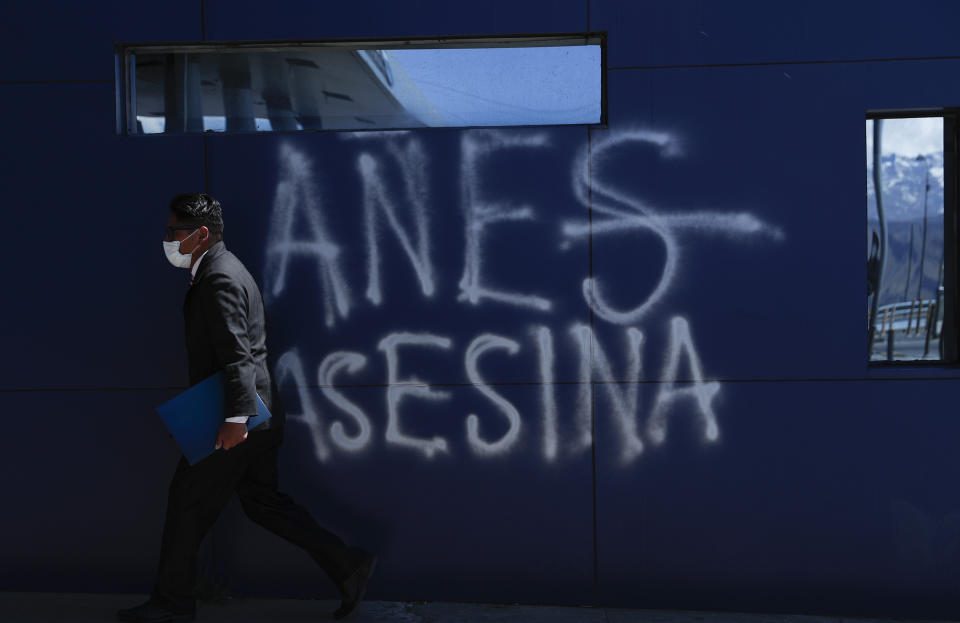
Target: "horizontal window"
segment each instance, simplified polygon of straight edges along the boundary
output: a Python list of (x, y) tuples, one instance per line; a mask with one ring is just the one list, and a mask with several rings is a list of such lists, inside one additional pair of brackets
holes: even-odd
[(598, 36), (551, 37), (381, 42), (308, 42), (159, 45), (118, 45), (118, 92), (123, 102), (117, 129), (130, 134), (387, 129), (407, 128), (595, 124), (603, 121), (603, 38)]

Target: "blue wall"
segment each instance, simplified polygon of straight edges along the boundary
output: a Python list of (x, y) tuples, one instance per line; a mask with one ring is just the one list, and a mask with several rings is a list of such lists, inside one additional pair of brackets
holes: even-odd
[[(652, 2), (619, 0), (457, 3), (347, 3), (206, 1), (169, 3), (149, 13), (124, 2), (18, 6), (0, 28), (5, 63), (0, 71), (5, 120), (3, 168), (6, 303), (0, 309), (8, 501), (0, 525), (0, 590), (146, 591), (153, 580), (166, 488), (178, 454), (152, 409), (182, 389), (186, 378), (180, 307), (188, 276), (167, 266), (159, 245), (171, 194), (207, 187), (225, 205), (227, 245), (247, 263), (267, 295), (271, 351), (291, 414), (281, 468), (286, 488), (329, 527), (383, 556), (369, 597), (944, 617), (954, 616), (960, 578), (957, 422), (951, 410), (959, 376), (954, 368), (867, 368), (864, 323), (864, 111), (960, 105), (960, 53), (954, 32), (960, 4), (930, 1), (907, 10), (899, 3)], [(574, 32), (608, 32), (609, 127), (463, 131), (131, 137), (114, 135), (113, 45), (117, 41), (176, 41)], [(203, 555), (233, 592), (256, 595), (333, 596), (309, 557), (247, 521), (233, 504), (219, 521)], [(418, 260), (405, 253), (378, 197), (388, 198)], [(516, 218), (475, 227), (478, 210), (491, 207)], [(333, 261), (319, 254), (327, 243), (340, 249)], [(471, 413), (480, 431), (471, 442)]]

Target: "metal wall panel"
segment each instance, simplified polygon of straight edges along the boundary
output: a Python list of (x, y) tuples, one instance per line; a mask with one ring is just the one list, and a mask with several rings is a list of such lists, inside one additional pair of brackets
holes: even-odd
[[(469, 382), (463, 358), (472, 341), (484, 333), (493, 333), (517, 342), (518, 353), (491, 354), (482, 374), (491, 382), (529, 382), (538, 379), (536, 329), (542, 326), (561, 335), (571, 323), (588, 323), (588, 311), (581, 295), (581, 282), (589, 273), (589, 246), (582, 240), (566, 249), (561, 229), (566, 219), (585, 221), (586, 210), (569, 189), (569, 169), (586, 144), (586, 130), (577, 128), (375, 134), (345, 133), (315, 135), (216, 136), (210, 138), (211, 192), (222, 198), (229, 229), (226, 242), (244, 258), (262, 284), (271, 316), (271, 352), (276, 359), (294, 351), (310, 371), (311, 384), (322, 358), (332, 351), (360, 352), (370, 360), (360, 372), (343, 378), (351, 384), (386, 384), (386, 361), (379, 342), (394, 332), (425, 333), (450, 340), (449, 348), (409, 348), (402, 358), (426, 359), (427, 368), (401, 366), (400, 376), (421, 375), (428, 382), (442, 384)], [(475, 207), (514, 215), (527, 209), (526, 218), (488, 223), (472, 235), (465, 210)], [(409, 238), (412, 249), (426, 253), (427, 262), (411, 260), (401, 245), (398, 231)], [(577, 371), (560, 357), (555, 379), (571, 379)], [(325, 242), (337, 246), (337, 260), (325, 263), (318, 251)], [(379, 197), (386, 197), (397, 215), (398, 229), (392, 228)], [(324, 282), (327, 267), (334, 267), (340, 277), (338, 288)], [(473, 303), (461, 283), (465, 277), (479, 290)], [(415, 224), (422, 217), (427, 234), (421, 242)]]
[[(287, 452), (308, 453), (296, 477), (304, 496), (324, 518), (328, 505), (362, 517), (344, 527), (384, 554), (373, 594), (394, 598), (441, 593), (451, 598), (474, 600), (549, 599), (562, 584), (566, 603), (589, 603), (592, 598), (592, 517), (589, 445), (553, 469), (543, 457), (547, 434), (568, 438), (576, 433), (575, 421), (543, 426), (543, 400), (569, 404), (570, 387), (549, 385), (550, 398), (543, 398), (540, 336), (544, 332), (557, 344), (553, 379), (574, 380), (578, 360), (558, 354), (577, 349), (567, 338), (569, 326), (589, 322), (578, 284), (589, 269), (588, 245), (560, 249), (562, 214), (582, 218), (586, 208), (571, 197), (564, 179), (587, 133), (581, 128), (481, 131), (440, 131), (417, 133), (210, 137), (211, 191), (224, 201), (228, 246), (247, 260), (267, 294), (272, 354), (292, 415), (291, 434), (300, 438)], [(317, 387), (328, 385), (363, 411), (370, 429), (357, 454), (343, 449), (330, 432), (337, 421), (356, 436), (358, 424)], [(488, 224), (473, 256), (466, 209), (482, 204), (504, 211), (530, 210), (529, 219)], [(476, 304), (460, 299), (463, 274), (476, 270), (478, 284), (521, 301), (511, 304), (483, 297)], [(390, 396), (412, 378), (431, 387), (439, 402)], [(491, 443), (501, 440), (504, 449), (483, 451), (467, 440), (469, 415), (477, 415), (480, 440)], [(415, 246), (430, 245), (421, 265), (408, 259), (397, 232), (404, 231)], [(363, 363), (327, 378), (321, 371), (346, 353)], [(337, 262), (325, 264), (318, 251), (323, 243), (337, 244)], [(516, 429), (501, 404), (482, 392), (494, 391), (516, 409)], [(392, 416), (410, 442), (398, 442), (387, 433)], [(311, 586), (285, 574), (273, 589)], [(396, 339), (397, 368), (391, 381), (387, 353)], [(400, 228), (391, 227), (379, 197), (390, 202)], [(334, 273), (342, 276), (343, 308), (338, 307)], [(539, 576), (545, 560), (556, 573), (549, 579)], [(417, 217), (424, 218), (426, 239), (416, 235)], [(375, 273), (380, 278), (379, 297), (370, 295)], [(252, 561), (236, 560), (241, 570)]]
[[(318, 434), (311, 421), (326, 428), (339, 421), (352, 433), (352, 422), (326, 404), (318, 390), (311, 390), (318, 408), (314, 418), (303, 418), (298, 405), (288, 427), (281, 473), (291, 494), (306, 504), (316, 518), (350, 542), (377, 550), (382, 559), (370, 588), (371, 598), (405, 600), (433, 599), (505, 602), (513, 601), (588, 604), (594, 599), (590, 451), (550, 463), (543, 460), (538, 422), (531, 416), (540, 410), (540, 389), (536, 387), (493, 387), (525, 415), (522, 438), (508, 455), (494, 458), (478, 456), (466, 447), (466, 415), (475, 411), (483, 419), (484, 433), (495, 431), (497, 415), (478, 402), (475, 387), (451, 388), (452, 398), (440, 407), (418, 406), (413, 399), (405, 404), (402, 425), (409, 434), (438, 435), (448, 440), (450, 451), (430, 459), (386, 442), (383, 435), (386, 388), (345, 388), (338, 391), (369, 414), (375, 436), (370, 446), (357, 453), (346, 452)], [(247, 521), (238, 508), (222, 519), (217, 541), (223, 547), (237, 592), (252, 594), (268, 593), (306, 596), (331, 593), (329, 584), (308, 568), (314, 564), (299, 552), (288, 561), (284, 554), (290, 547), (275, 546), (277, 539)], [(571, 387), (560, 387), (557, 392), (559, 401), (568, 402), (575, 396)], [(321, 460), (318, 455), (318, 442), (325, 441), (329, 455)], [(265, 565), (272, 569), (269, 580), (261, 574)]]
[[(16, 119), (33, 119), (37, 122), (9, 124), (5, 137), (5, 229), (10, 263), (7, 268), (9, 299), (0, 312), (7, 355), (0, 367), (3, 389), (185, 386), (186, 380), (180, 309), (188, 275), (171, 269), (161, 248), (169, 198), (173, 193), (203, 188), (202, 137), (165, 137), (159, 141), (137, 141), (114, 135), (109, 112), (114, 104), (111, 85), (2, 86), (6, 110)], [(62, 114), (61, 105), (71, 100), (71, 114)]]
[[(655, 334), (664, 332), (670, 318), (679, 314), (689, 319), (705, 361), (718, 362), (710, 374), (729, 379), (860, 377), (867, 374), (862, 304), (863, 256), (864, 111), (910, 105), (925, 108), (960, 101), (960, 88), (936, 78), (955, 71), (957, 61), (789, 67), (725, 68), (610, 72), (610, 130), (593, 132), (593, 152), (604, 160), (594, 164), (595, 210), (603, 210), (603, 185), (633, 202), (634, 207), (671, 222), (665, 235), (640, 229), (625, 241), (602, 231), (603, 214), (594, 218), (594, 270), (599, 281), (628, 292), (628, 283), (645, 283), (639, 297), (618, 301), (621, 312), (654, 300), (639, 321)], [(656, 279), (643, 281), (624, 266), (645, 265)], [(667, 244), (672, 244), (674, 268), (669, 267)], [(953, 373), (926, 369), (923, 374)]]
[[(955, 381), (912, 382), (794, 383), (733, 384), (724, 387), (722, 433), (719, 442), (707, 447), (700, 440), (700, 423), (693, 400), (677, 407), (670, 420), (669, 444), (650, 448), (632, 471), (598, 460), (598, 522), (601, 602), (649, 607), (791, 612), (860, 613), (866, 616), (944, 617), (956, 599), (960, 560), (949, 544), (958, 537), (958, 500), (947, 493), (960, 465), (951, 444), (958, 425), (947, 408), (956, 387)], [(611, 447), (601, 444), (599, 455), (608, 457)]]
[[(0, 82), (99, 81), (114, 81), (113, 44), (124, 41), (195, 41), (201, 39), (201, 3), (194, 0), (173, 0), (154, 7), (146, 7), (139, 3), (108, 0), (96, 0), (89, 2), (35, 2), (13, 3), (6, 7), (3, 21), (0, 25), (0, 53), (6, 60), (0, 72)], [(63, 109), (72, 109), (72, 102), (65, 100), (61, 102)]]
[(473, 35), (570, 32), (583, 32), (587, 27), (587, 0), (540, 0), (518, 3), (507, 0), (494, 0), (474, 5), (445, 2), (441, 0), (423, 0), (412, 3), (380, 2), (371, 4), (319, 3), (308, 0), (287, 0), (271, 4), (268, 10), (253, 1), (234, 2), (223, 0), (208, 0), (206, 4), (207, 36), (210, 40), (289, 39)]
[(957, 56), (953, 33), (960, 10), (954, 2), (934, 0), (909, 8), (892, 0), (868, 3), (858, 2), (836, 3), (823, 0), (790, 4), (745, 0), (719, 3), (700, 0), (682, 0), (677, 2), (602, 0), (591, 0), (591, 29), (608, 31), (610, 36), (609, 66), (662, 66), (852, 60), (879, 58)]
[(152, 408), (176, 394), (170, 390), (122, 391), (5, 392), (2, 421), (7, 441), (4, 456), (9, 501), (0, 538), (0, 590), (68, 592), (147, 592), (152, 585), (159, 549), (167, 486), (179, 454)]

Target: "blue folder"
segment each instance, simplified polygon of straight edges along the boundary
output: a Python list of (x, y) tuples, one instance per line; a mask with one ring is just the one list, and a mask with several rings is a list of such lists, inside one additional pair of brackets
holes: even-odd
[[(215, 446), (219, 430), (225, 419), (225, 398), (224, 375), (221, 371), (204, 380), (160, 406), (156, 409), (191, 466), (215, 452)], [(272, 416), (258, 394), (257, 399), (257, 415), (248, 419), (246, 429), (251, 430)]]

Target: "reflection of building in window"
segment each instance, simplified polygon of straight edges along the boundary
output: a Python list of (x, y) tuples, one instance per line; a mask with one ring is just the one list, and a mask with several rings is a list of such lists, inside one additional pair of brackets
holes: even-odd
[(866, 121), (867, 163), (867, 275), (869, 360), (873, 361), (956, 360), (954, 317), (955, 278), (951, 258), (956, 246), (956, 237), (945, 233), (953, 230), (956, 208), (947, 204), (948, 189), (957, 182), (953, 162), (945, 162), (945, 136), (951, 135), (955, 126), (951, 115), (934, 116), (885, 118), (876, 115)]
[(124, 66), (126, 115), (120, 120), (130, 134), (380, 129), (602, 123), (602, 37), (578, 36), (400, 42), (360, 43), (205, 44), (170, 46), (130, 45), (117, 49)]

